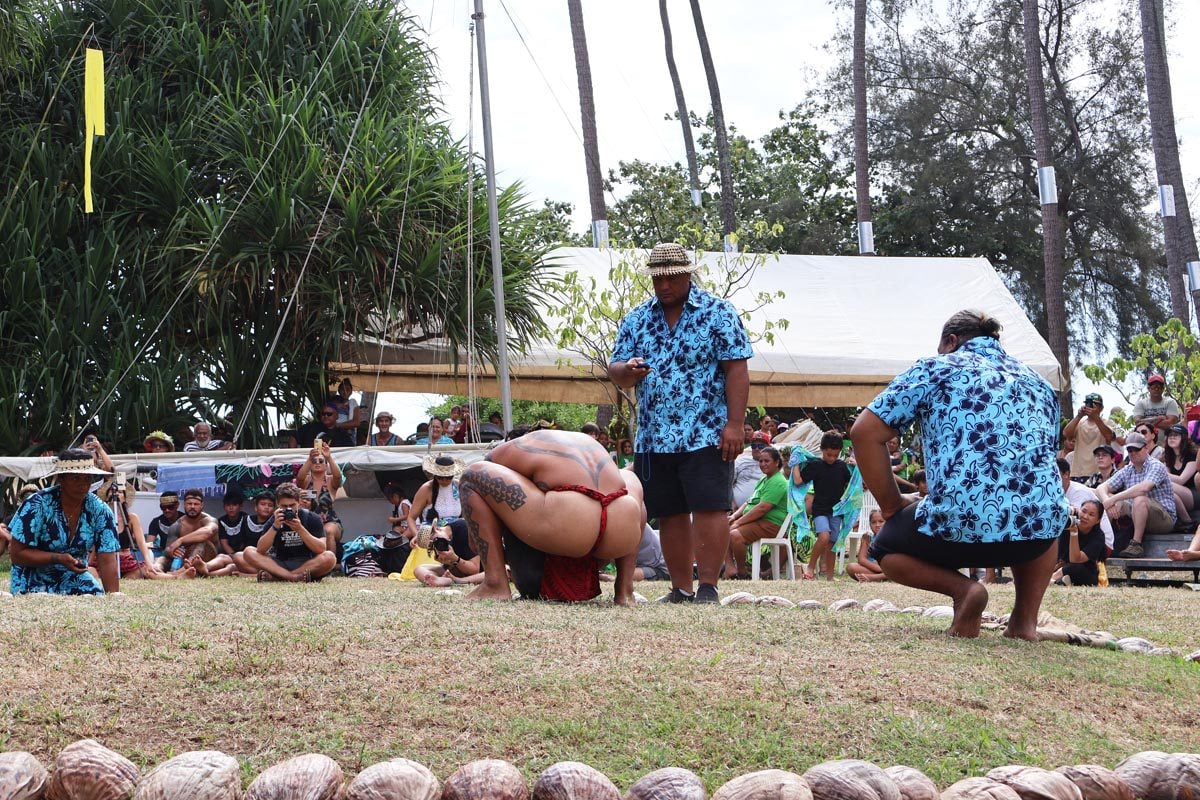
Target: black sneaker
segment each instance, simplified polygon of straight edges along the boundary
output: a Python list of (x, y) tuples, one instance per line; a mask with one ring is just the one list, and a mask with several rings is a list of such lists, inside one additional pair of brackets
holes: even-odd
[(659, 598), (657, 602), (673, 604), (690, 603), (694, 601), (696, 597), (693, 593), (677, 588), (673, 588), (671, 592)]
[(1144, 549), (1142, 543), (1135, 541), (1131, 541), (1127, 547), (1115, 555), (1120, 558), (1140, 558), (1144, 557)]
[(698, 587), (695, 596), (694, 602), (706, 604), (718, 604), (719, 600), (717, 587), (711, 584), (701, 583)]

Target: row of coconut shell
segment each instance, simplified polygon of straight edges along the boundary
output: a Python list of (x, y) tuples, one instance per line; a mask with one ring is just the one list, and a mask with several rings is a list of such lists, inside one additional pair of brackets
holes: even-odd
[[(702, 780), (689, 770), (668, 767), (651, 772), (634, 783), (623, 796), (608, 777), (582, 762), (558, 762), (541, 773), (531, 789), (520, 771), (509, 762), (488, 759), (467, 763), (441, 784), (428, 767), (401, 757), (370, 766), (347, 783), (341, 768), (331, 758), (318, 754), (301, 755), (266, 769), (243, 791), (239, 761), (218, 751), (183, 752), (142, 775), (131, 761), (93, 740), (82, 740), (63, 749), (50, 772), (32, 755), (22, 752), (0, 753), (0, 800), (314, 800), (654, 800), (709, 800)], [(838, 760), (815, 765), (802, 775), (782, 770), (763, 770), (734, 778), (715, 791), (710, 800), (1190, 800), (1200, 797), (1200, 755), (1151, 751), (1133, 755), (1111, 769), (1095, 765), (1066, 766), (1053, 771), (1029, 766), (1001, 766), (983, 776), (964, 779), (942, 790), (919, 770), (904, 765), (883, 769), (863, 760)]]

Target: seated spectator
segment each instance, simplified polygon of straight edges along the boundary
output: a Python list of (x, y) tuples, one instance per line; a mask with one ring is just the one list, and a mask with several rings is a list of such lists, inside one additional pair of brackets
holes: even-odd
[(1165, 394), (1165, 380), (1162, 375), (1154, 374), (1147, 379), (1148, 396), (1140, 399), (1135, 403), (1130, 416), (1136, 425), (1146, 424), (1157, 431), (1164, 431), (1181, 420), (1181, 411), (1178, 402)]
[(338, 409), (336, 405), (327, 403), (320, 408), (318, 419), (301, 426), (297, 432), (296, 439), (298, 446), (308, 449), (313, 447), (316, 440), (321, 437), (333, 447), (346, 447), (353, 446), (353, 441), (345, 430), (337, 426)]
[(1082, 484), (1088, 488), (1094, 489), (1102, 483), (1108, 480), (1115, 472), (1114, 461), (1116, 453), (1112, 446), (1106, 444), (1094, 448), (1093, 453), (1096, 469)]
[[(225, 516), (218, 520), (222, 530), (218, 534), (223, 551), (197, 571), (210, 576), (229, 575), (256, 576), (258, 571), (247, 563), (244, 556), (246, 548), (254, 546), (274, 521), (275, 498), (270, 494), (259, 495), (254, 502), (254, 514), (241, 514), (241, 503), (237, 495), (231, 496), (227, 493), (224, 504)], [(227, 523), (232, 526), (235, 513), (242, 518), (240, 535), (236, 534), (233, 527), (226, 528)]]
[(840, 536), (841, 518), (834, 515), (833, 508), (840, 500), (851, 480), (851, 472), (846, 463), (840, 459), (843, 443), (841, 434), (830, 430), (823, 435), (820, 443), (821, 457), (795, 467), (792, 476), (792, 481), (796, 485), (812, 482), (813, 501), (812, 506), (813, 528), (816, 538), (809, 561), (804, 570), (804, 579), (814, 579), (817, 565), (823, 563), (823, 571), (827, 580), (833, 581), (834, 571), (834, 549)]
[(203, 511), (204, 495), (200, 489), (190, 489), (185, 492), (183, 500), (183, 516), (170, 526), (159, 540), (159, 545), (163, 555), (157, 562), (158, 572), (154, 577), (187, 578), (195, 577), (200, 570), (217, 556), (218, 528), (216, 520)]
[(462, 471), (461, 463), (457, 459), (441, 454), (437, 456), (425, 456), (421, 467), (430, 480), (419, 487), (408, 510), (408, 533), (411, 539), (422, 523), (431, 524), (439, 518), (444, 522), (462, 517), (458, 477)]
[(1200, 526), (1197, 526), (1193, 534), (1193, 537), (1186, 550), (1169, 549), (1165, 552), (1168, 558), (1175, 561), (1195, 561), (1200, 560)]
[(1063, 437), (1074, 440), (1073, 457), (1069, 459), (1072, 479), (1078, 480), (1087, 478), (1096, 472), (1095, 451), (1099, 446), (1111, 446), (1123, 432), (1102, 416), (1103, 406), (1103, 398), (1098, 393), (1090, 393), (1085, 396), (1083, 405), (1079, 408), (1076, 414), (1063, 430)]
[(154, 430), (144, 438), (144, 448), (146, 452), (153, 453), (174, 452), (174, 442), (172, 438), (162, 430)]
[(1117, 556), (1123, 558), (1140, 558), (1144, 556), (1143, 539), (1146, 534), (1155, 535), (1171, 532), (1176, 522), (1173, 484), (1164, 463), (1150, 457), (1148, 439), (1136, 431), (1127, 436), (1125, 446), (1128, 464), (1095, 489), (1110, 519), (1115, 522), (1124, 516), (1132, 519), (1133, 531), (1132, 541)]
[(327, 404), (331, 404), (338, 411), (335, 426), (346, 434), (352, 445), (356, 445), (358, 428), (362, 420), (362, 411), (357, 401), (352, 397), (353, 387), (350, 378), (344, 377), (339, 384), (337, 392), (328, 399)]
[[(96, 467), (92, 450), (74, 449), (61, 450), (49, 475), (57, 479), (54, 485), (31, 496), (17, 511), (9, 524), (12, 569), (10, 576), (9, 590), (13, 595), (39, 592), (73, 595), (119, 592), (119, 579), (117, 553), (120, 549), (113, 515), (103, 501), (89, 490), (95, 477), (107, 477), (108, 473)], [(88, 570), (88, 553), (96, 552), (96, 565), (100, 581)]]
[(581, 432), (593, 438), (594, 440), (599, 441), (600, 439), (601, 430), (599, 426), (593, 422), (587, 422), (581, 426), (580, 431)]
[(129, 510), (127, 500), (127, 487), (123, 481), (114, 482), (111, 492), (118, 542), (121, 548), (118, 552), (118, 570), (122, 579), (155, 578), (158, 571), (152, 554), (145, 540), (141, 521), (138, 514)]
[(609, 435), (605, 430), (601, 429), (601, 430), (596, 440), (612, 455), (614, 451)]
[(1187, 435), (1185, 425), (1173, 425), (1166, 431), (1162, 459), (1169, 472), (1175, 499), (1177, 518), (1184, 519), (1190, 518), (1190, 514), (1198, 505), (1194, 480), (1197, 473), (1196, 448)]
[(847, 564), (846, 571), (853, 579), (862, 582), (878, 582), (888, 580), (877, 561), (870, 556), (869, 551), (870, 542), (883, 526), (884, 520), (881, 512), (877, 509), (870, 511), (869, 520), (870, 530), (859, 538), (859, 546), (855, 562)]
[(629, 439), (617, 439), (616, 451), (613, 455), (613, 459), (620, 470), (633, 463), (634, 459), (633, 442)]
[(390, 412), (382, 411), (376, 415), (375, 421), (378, 431), (369, 435), (367, 441), (368, 446), (396, 446), (401, 444), (399, 436), (391, 431), (391, 427), (394, 421), (394, 417)]
[(93, 482), (90, 489), (103, 499), (108, 497), (112, 482), (112, 476), (115, 470), (112, 460), (105, 448), (94, 431), (87, 431), (83, 437), (82, 448), (92, 454), (94, 466), (103, 474), (107, 476)]
[(180, 501), (177, 493), (173, 491), (167, 491), (160, 495), (159, 505), (161, 514), (150, 522), (145, 532), (145, 537), (157, 564), (162, 556), (162, 543), (166, 537), (168, 530), (180, 517)]
[(415, 443), (418, 445), (441, 445), (454, 444), (454, 440), (444, 434), (443, 420), (435, 416), (430, 419), (427, 431), (424, 436), (419, 436)]
[(901, 491), (909, 493), (916, 492), (917, 488), (909, 479), (914, 469), (908, 458), (908, 454), (901, 449), (900, 437), (896, 436), (887, 442), (887, 446), (894, 476)]
[(926, 473), (923, 469), (912, 472), (911, 481), (916, 488), (917, 493), (920, 498), (925, 498), (929, 492)]
[(1161, 461), (1164, 453), (1164, 448), (1159, 444), (1160, 430), (1147, 423), (1140, 423), (1135, 428), (1135, 432), (1139, 433), (1147, 440), (1149, 451), (1149, 457), (1156, 459)]
[(258, 570), (258, 581), (308, 582), (320, 580), (337, 566), (336, 557), (328, 549), (320, 517), (300, 507), (300, 489), (293, 483), (282, 483), (275, 489), (276, 507), (273, 524), (268, 527), (255, 546), (246, 548), (242, 554), (248, 566)]
[(439, 564), (424, 564), (416, 567), (414, 572), (415, 578), (428, 586), (442, 587), (457, 584), (477, 584), (483, 581), (484, 577), (478, 554), (470, 546), (466, 520), (456, 519), (441, 527), (432, 526), (429, 535), (430, 552)]
[(452, 440), (457, 444), (479, 441), (473, 426), (473, 418), (469, 406), (463, 406), (461, 409), (460, 425), (457, 432), (451, 436)]
[(453, 405), (450, 410), (449, 415), (444, 421), (444, 432), (453, 442), (460, 443), (463, 441), (465, 430), (462, 417), (462, 407), (458, 405)]
[(11, 533), (9, 527), (12, 517), (19, 511), (21, 506), (33, 495), (39, 491), (39, 487), (35, 484), (24, 484), (17, 493), (17, 501), (13, 512), (6, 517), (3, 523), (0, 523), (0, 556), (3, 556), (8, 550), (11, 543)]
[(193, 440), (184, 445), (183, 452), (209, 451), (226, 451), (233, 450), (234, 446), (232, 442), (214, 438), (211, 425), (202, 421), (196, 423), (193, 427)]
[(759, 430), (768, 436), (768, 441), (772, 440), (777, 432), (776, 421), (769, 415), (765, 415), (760, 419)]
[[(1071, 510), (1077, 514), (1085, 502), (1100, 500), (1095, 490), (1071, 479), (1070, 472), (1070, 464), (1060, 458), (1057, 463), (1060, 473), (1064, 493)], [(1104, 558), (1111, 554), (1114, 544), (1114, 532), (1111, 521), (1107, 514), (1101, 514), (1100, 527), (1104, 540), (1105, 547)]]
[(734, 459), (733, 480), (733, 509), (739, 508), (750, 498), (763, 475), (757, 459), (758, 454), (761, 450), (769, 445), (767, 435), (758, 431), (754, 431), (749, 442), (744, 450)]
[(1074, 437), (1063, 435), (1062, 440), (1061, 447), (1057, 454), (1057, 458), (1065, 459), (1069, 464), (1073, 464), (1074, 459), (1076, 442)]
[(409, 524), (409, 514), (412, 504), (404, 495), (403, 491), (397, 483), (388, 483), (383, 490), (384, 495), (392, 506), (392, 511), (387, 520), (390, 530), (410, 540), (415, 531), (410, 531)]
[(749, 499), (729, 516), (730, 533), (725, 575), (726, 579), (749, 579), (749, 573), (746, 558), (747, 547), (762, 539), (776, 537), (787, 514), (787, 482), (782, 472), (783, 458), (774, 447), (763, 447), (756, 452), (756, 459), (762, 475)]
[(670, 576), (662, 549), (659, 532), (645, 524), (636, 559), (636, 565), (633, 576), (633, 581), (670, 581)]
[(1107, 549), (1104, 540), (1104, 535), (1100, 527), (1100, 521), (1104, 516), (1101, 504), (1095, 500), (1086, 500), (1077, 512), (1072, 511), (1069, 525), (1058, 540), (1058, 562), (1051, 578), (1052, 582), (1070, 586), (1098, 586), (1099, 567), (1098, 563), (1106, 558)]
[(488, 422), (480, 425), (480, 436), (481, 442), (486, 443), (505, 440), (506, 434), (503, 425), (503, 421), (502, 414), (498, 411), (494, 411), (489, 415)]

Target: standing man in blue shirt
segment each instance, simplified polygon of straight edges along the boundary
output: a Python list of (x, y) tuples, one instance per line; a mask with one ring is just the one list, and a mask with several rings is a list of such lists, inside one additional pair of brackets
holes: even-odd
[[(890, 580), (952, 597), (955, 613), (948, 634), (976, 638), (989, 597), (984, 586), (957, 572), (960, 567), (1011, 566), (1017, 595), (1005, 636), (1037, 641), (1036, 623), (1041, 601), (1055, 567), (1056, 541), (1068, 522), (1068, 508), (1056, 462), (1059, 433), (1059, 405), (1054, 391), (1045, 380), (1005, 352), (999, 342), (1000, 323), (979, 311), (960, 311), (944, 323), (936, 357), (922, 359), (900, 375), (859, 416), (850, 434), (864, 483), (877, 500), (886, 522), (868, 550)], [(928, 496), (905, 506), (891, 468), (886, 442), (918, 420), (924, 445)]]
[[(638, 408), (634, 468), (644, 487), (648, 516), (659, 519), (662, 549), (673, 584), (666, 601), (718, 603), (717, 583), (729, 540), (728, 512), (732, 509), (733, 466), (744, 445), (743, 423), (749, 391), (747, 360), (753, 355), (748, 337), (734, 306), (691, 282), (698, 265), (693, 263), (682, 246), (673, 243), (654, 246), (646, 270), (653, 282), (655, 297), (634, 308), (622, 322), (607, 373), (620, 388), (637, 387)], [(700, 584), (693, 595), (693, 558), (697, 564)]]

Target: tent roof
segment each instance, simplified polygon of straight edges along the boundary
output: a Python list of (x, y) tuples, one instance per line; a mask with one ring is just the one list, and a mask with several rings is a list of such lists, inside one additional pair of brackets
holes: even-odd
[[(749, 328), (761, 332), (764, 320), (788, 322), (788, 329), (775, 328), (773, 342), (759, 341), (749, 365), (751, 384), (750, 404), (765, 406), (864, 406), (895, 376), (918, 358), (934, 354), (943, 322), (958, 310), (977, 307), (1003, 323), (1002, 343), (1007, 351), (1046, 378), (1056, 390), (1064, 384), (1056, 358), (988, 261), (982, 258), (902, 258), (786, 255), (765, 257), (744, 288), (730, 299), (741, 308), (754, 307), (759, 292), (785, 293), (752, 315)], [(359, 346), (346, 362), (331, 365), (336, 372), (362, 375), (363, 386), (373, 386), (378, 372), (378, 390), (468, 394), (463, 367), (455, 371), (443, 344), (418, 348), (385, 346), (381, 361), (378, 342)], [(611, 402), (605, 376), (590, 368), (580, 356), (560, 351), (544, 340), (510, 363), (513, 398), (595, 403)], [(545, 260), (555, 270), (595, 279), (599, 287), (608, 284), (610, 271), (628, 251), (560, 247)], [(496, 397), (499, 389), (489, 366), (477, 384), (477, 394)], [(700, 259), (711, 273), (728, 255), (711, 252)], [(647, 251), (634, 251), (634, 256), (644, 259)]]

